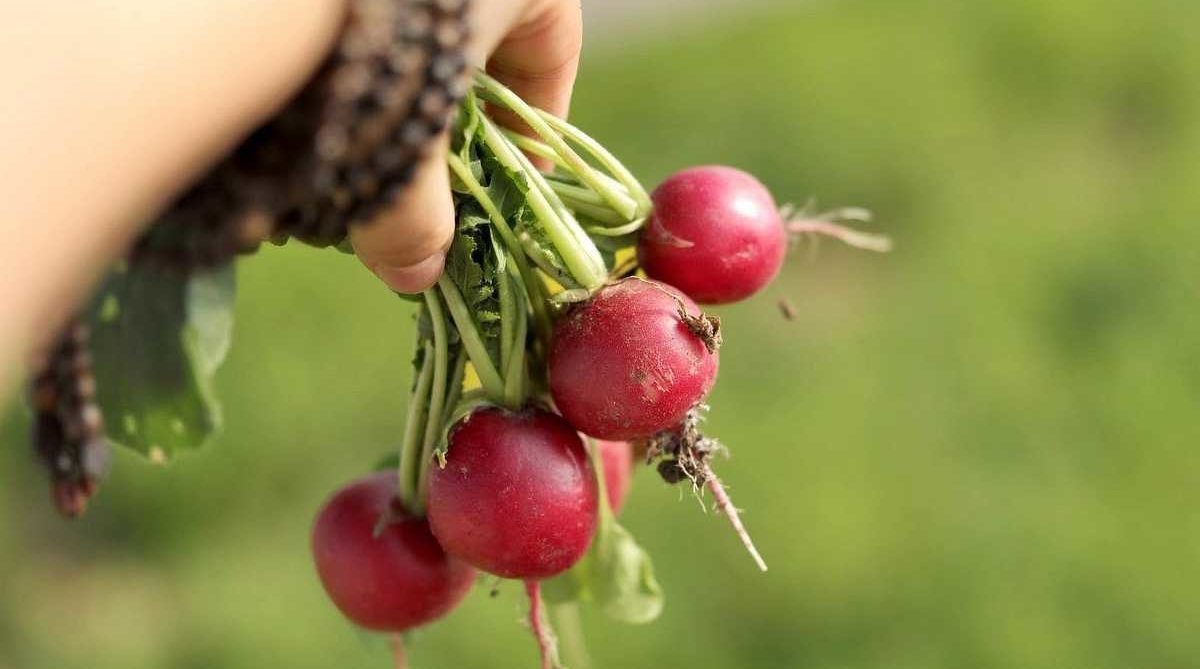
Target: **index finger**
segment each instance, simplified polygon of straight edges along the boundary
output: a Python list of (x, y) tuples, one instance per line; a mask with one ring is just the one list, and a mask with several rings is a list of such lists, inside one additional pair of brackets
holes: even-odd
[[(566, 117), (578, 68), (582, 43), (582, 18), (579, 0), (539, 0), (534, 2), (499, 44), (487, 62), (486, 71), (530, 104), (562, 118)], [(527, 127), (505, 110), (495, 110), (499, 120), (509, 127), (527, 132)]]

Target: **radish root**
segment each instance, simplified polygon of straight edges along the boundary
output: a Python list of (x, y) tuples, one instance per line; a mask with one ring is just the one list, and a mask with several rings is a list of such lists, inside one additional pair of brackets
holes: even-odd
[(527, 580), (524, 585), (530, 604), (528, 620), (537, 642), (542, 665), (542, 669), (564, 669), (560, 664), (558, 654), (557, 639), (546, 617), (540, 587), (540, 582), (535, 580)]
[(392, 652), (394, 669), (408, 669), (408, 664), (403, 635), (397, 632), (390, 637), (389, 644)]
[(733, 505), (725, 488), (711, 467), (710, 462), (712, 454), (729, 452), (720, 442), (703, 434), (699, 426), (707, 406), (699, 405), (690, 412), (678, 428), (661, 432), (650, 438), (646, 454), (647, 465), (658, 459), (657, 472), (669, 484), (676, 484), (688, 479), (702, 508), (707, 511), (700, 494), (706, 487), (715, 498), (715, 510), (725, 515), (738, 537), (760, 569), (765, 572), (768, 567), (741, 521), (737, 508)]
[(870, 223), (873, 219), (873, 215), (869, 210), (857, 207), (845, 207), (815, 214), (815, 202), (810, 201), (803, 207), (798, 209), (791, 205), (786, 205), (780, 209), (780, 216), (784, 218), (787, 231), (796, 236), (810, 236), (816, 241), (821, 235), (834, 238), (854, 248), (885, 253), (892, 250), (892, 240), (884, 235), (863, 232), (840, 224), (847, 222)]
[(732, 503), (723, 485), (711, 468), (705, 464), (705, 485), (714, 497), (716, 510), (725, 515), (736, 534), (761, 571), (765, 572), (769, 569), (766, 564), (740, 519), (740, 515), (737, 509)]

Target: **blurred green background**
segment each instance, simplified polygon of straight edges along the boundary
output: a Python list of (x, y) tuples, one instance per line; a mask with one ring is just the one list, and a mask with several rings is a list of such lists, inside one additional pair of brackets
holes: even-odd
[[(802, 248), (772, 290), (748, 304), (721, 310), (727, 333), (710, 425), (735, 454), (719, 467), (772, 569), (759, 575), (723, 522), (642, 470), (623, 519), (653, 554), (669, 603), (658, 624), (630, 628), (584, 613), (595, 667), (1020, 668), (1191, 667), (1200, 662), (1200, 314), (1200, 39), (1200, 3), (1183, 0), (1009, 0), (982, 3), (923, 0), (831, 0), (731, 9), (703, 20), (701, 2), (643, 22), (609, 22), (586, 52), (572, 118), (619, 154), (649, 185), (689, 163), (726, 162), (757, 173), (780, 198), (872, 206), (899, 246), (889, 257), (852, 252), (826, 241), (814, 259)], [(242, 265), (236, 344), (219, 380), (226, 410), (226, 432), (208, 448), (163, 468), (123, 453), (87, 518), (74, 524), (57, 519), (25, 444), (26, 418), (14, 404), (0, 431), (0, 669), (388, 667), (386, 646), (343, 622), (316, 583), (307, 550), (308, 526), (322, 498), (398, 442), (407, 387), (411, 310), (338, 253), (270, 248)], [(446, 621), (416, 635), (410, 652), (414, 667), (534, 667), (536, 650), (522, 626), (520, 588), (505, 582), (494, 599), (485, 583)], [(782, 321), (773, 302), (786, 295), (798, 306), (798, 320)]]

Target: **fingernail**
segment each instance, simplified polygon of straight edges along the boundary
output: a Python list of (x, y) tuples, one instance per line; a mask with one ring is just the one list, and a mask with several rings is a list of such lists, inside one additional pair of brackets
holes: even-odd
[(380, 263), (373, 265), (372, 269), (392, 290), (402, 293), (418, 293), (428, 288), (434, 284), (442, 272), (445, 259), (445, 253), (440, 251), (413, 265), (398, 267)]

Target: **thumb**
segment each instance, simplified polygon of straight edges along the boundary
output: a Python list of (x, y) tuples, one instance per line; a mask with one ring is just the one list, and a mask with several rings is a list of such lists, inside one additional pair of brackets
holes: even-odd
[(370, 222), (350, 227), (350, 241), (360, 260), (393, 290), (402, 293), (418, 293), (433, 285), (442, 273), (446, 252), (453, 238), (454, 216), (447, 164), (449, 136), (445, 132), (434, 141), (414, 172), (412, 180), (399, 194), (394, 202), (380, 210)]

